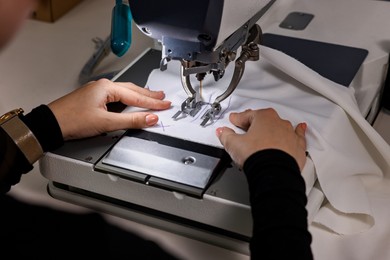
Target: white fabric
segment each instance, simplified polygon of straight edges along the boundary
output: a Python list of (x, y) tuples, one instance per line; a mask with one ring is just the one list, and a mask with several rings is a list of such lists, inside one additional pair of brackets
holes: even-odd
[[(329, 228), (337, 233), (348, 234), (359, 232), (371, 227), (375, 222), (369, 201), (368, 195), (359, 175), (365, 175), (383, 177), (388, 177), (390, 172), (390, 147), (365, 119), (360, 113), (351, 90), (337, 84), (323, 77), (292, 58), (269, 48), (262, 48), (262, 55), (275, 66), (324, 97), (335, 103), (334, 107), (337, 113), (329, 114), (333, 123), (333, 131), (323, 135), (324, 141), (320, 149), (312, 149), (309, 143), (309, 150), (316, 167), (320, 185), (330, 203), (321, 208), (314, 221)], [(312, 110), (317, 110), (315, 105)]]
[[(151, 73), (146, 87), (156, 90), (164, 89), (168, 100), (174, 102), (171, 109), (157, 112), (160, 118), (158, 125), (146, 130), (219, 147), (222, 147), (215, 135), (215, 130), (218, 126), (227, 125), (241, 132), (228, 121), (228, 114), (233, 111), (242, 111), (249, 108), (253, 109), (271, 107), (275, 108), (281, 117), (289, 120), (295, 125), (301, 122), (308, 122), (307, 138), (308, 150), (314, 163), (320, 187), (329, 203), (321, 208), (314, 218), (313, 221), (339, 234), (351, 234), (360, 232), (369, 228), (375, 223), (367, 193), (360, 176), (374, 176), (381, 178), (389, 174), (390, 164), (390, 147), (361, 115), (355, 100), (353, 90), (337, 84), (321, 76), (298, 61), (276, 50), (261, 46), (260, 53), (261, 58), (258, 62), (247, 61), (244, 75), (238, 87), (229, 98), (222, 102), (222, 112), (212, 124), (202, 127), (200, 118), (207, 106), (193, 118), (189, 116), (176, 121), (171, 118), (180, 108), (181, 104), (187, 97), (181, 86), (178, 62), (169, 62), (167, 71), (156, 70)], [(229, 84), (234, 66), (230, 65), (222, 79), (215, 83), (209, 74), (203, 82), (202, 93), (203, 100), (212, 103), (216, 97), (222, 93)]]

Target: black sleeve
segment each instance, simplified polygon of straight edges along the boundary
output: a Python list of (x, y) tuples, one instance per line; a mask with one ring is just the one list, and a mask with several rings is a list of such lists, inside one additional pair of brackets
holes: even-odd
[(293, 157), (286, 153), (279, 150), (270, 149), (257, 152), (249, 157), (245, 163), (243, 168), (248, 180), (253, 221), (253, 233), (250, 243), (251, 259), (313, 259), (311, 248), (312, 237), (308, 230), (306, 203), (307, 203), (307, 198), (305, 194), (305, 183), (301, 174), (297, 163)]
[(179, 259), (169, 252), (165, 250), (157, 243), (153, 241), (121, 228), (106, 221), (101, 214), (95, 212), (81, 213), (75, 213), (46, 206), (36, 205), (22, 201), (7, 194), (0, 195), (1, 214), (0, 215), (0, 227), (2, 240), (1, 245), (1, 253), (5, 255), (11, 255), (16, 259), (46, 259), (45, 255), (51, 258), (48, 254), (52, 253), (56, 255), (61, 259), (74, 259), (76, 255), (81, 259), (152, 259), (175, 260)]
[[(9, 191), (12, 185), (16, 184), (20, 181), (21, 175), (31, 171), (33, 167), (22, 153), (14, 142), (2, 128), (0, 127), (0, 192), (5, 193)], [(20, 116), (21, 119), (33, 133), (40, 143), (44, 152), (60, 147), (63, 143), (62, 132), (54, 115), (47, 105), (41, 105), (24, 116)]]

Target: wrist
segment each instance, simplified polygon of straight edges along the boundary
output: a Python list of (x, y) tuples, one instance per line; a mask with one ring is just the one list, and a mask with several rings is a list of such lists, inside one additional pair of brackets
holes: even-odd
[(0, 117), (0, 126), (7, 134), (11, 138), (18, 148), (24, 155), (29, 162), (31, 164), (35, 163), (43, 154), (43, 150), (38, 140), (33, 133), (26, 124), (22, 121), (20, 117), (23, 116), (23, 109), (19, 108), (11, 111), (1, 116)]

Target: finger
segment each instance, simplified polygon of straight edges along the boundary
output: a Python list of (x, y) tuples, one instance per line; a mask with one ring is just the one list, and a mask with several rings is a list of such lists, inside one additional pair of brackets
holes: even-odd
[(132, 95), (136, 94), (148, 97), (159, 100), (163, 100), (165, 97), (165, 93), (162, 91), (154, 91), (144, 88), (138, 86), (130, 82), (114, 82), (110, 80), (104, 79), (100, 79), (97, 81), (91, 81), (85, 85), (97, 84), (101, 86), (104, 86), (107, 92), (108, 96), (107, 95), (108, 102), (117, 102), (122, 100), (123, 95)]
[(307, 124), (305, 123), (300, 123), (296, 126), (295, 130), (296, 134), (300, 137), (305, 138), (306, 128), (307, 130)]
[(154, 91), (144, 87), (141, 87), (133, 83), (129, 82), (116, 82), (114, 83), (118, 86), (124, 87), (146, 96), (158, 99), (164, 99), (165, 97), (165, 93), (162, 91)]
[(228, 127), (220, 127), (216, 129), (216, 134), (221, 144), (225, 147), (227, 146), (227, 142), (229, 138), (236, 134), (233, 129), (232, 129)]
[(296, 128), (295, 131), (295, 132), (299, 137), (302, 144), (304, 150), (306, 150), (306, 140), (305, 136), (307, 127), (307, 124), (305, 123), (299, 123)]
[(114, 102), (119, 101), (127, 105), (132, 106), (157, 110), (161, 110), (169, 108), (171, 106), (171, 102), (166, 100), (161, 100), (159, 96), (158, 97), (158, 98), (153, 97), (153, 95), (145, 95), (141, 93), (134, 91), (128, 88), (120, 87), (119, 88), (115, 88), (115, 92), (113, 97), (114, 101)]
[(128, 129), (130, 128), (135, 129), (139, 129), (148, 127), (153, 126), (157, 123), (159, 119), (157, 115), (151, 113), (145, 112), (118, 113), (108, 112), (107, 118), (107, 122), (108, 122), (106, 131), (114, 131), (120, 129)]
[(238, 127), (242, 129), (247, 130), (251, 124), (252, 121), (254, 117), (254, 111), (250, 109), (249, 109), (239, 113), (232, 112), (229, 117), (229, 119), (231, 122), (233, 124)]

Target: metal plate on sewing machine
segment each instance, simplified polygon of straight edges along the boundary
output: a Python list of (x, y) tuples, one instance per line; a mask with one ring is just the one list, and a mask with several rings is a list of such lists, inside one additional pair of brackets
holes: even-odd
[[(223, 160), (225, 152), (220, 149), (199, 144), (195, 144), (187, 141), (144, 131), (134, 130), (129, 130), (127, 134), (123, 136), (103, 158), (96, 166), (96, 170), (101, 170), (143, 182), (148, 185), (152, 185), (198, 196), (202, 195), (215, 174), (219, 170)], [(208, 153), (204, 153), (204, 149), (208, 150)]]

